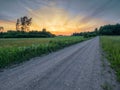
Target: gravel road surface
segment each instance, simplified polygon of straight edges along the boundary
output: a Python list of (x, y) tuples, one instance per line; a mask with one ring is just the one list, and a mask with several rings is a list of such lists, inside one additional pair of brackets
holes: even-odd
[(103, 75), (101, 73), (102, 69), (103, 71), (102, 64), (100, 50), (99, 41), (99, 37), (95, 37), (95, 38), (70, 46), (56, 52), (51, 53), (47, 55), (41, 57), (37, 57), (30, 60), (17, 66), (12, 68), (6, 69), (2, 72), (0, 72), (0, 90), (102, 90), (102, 86), (104, 83)]

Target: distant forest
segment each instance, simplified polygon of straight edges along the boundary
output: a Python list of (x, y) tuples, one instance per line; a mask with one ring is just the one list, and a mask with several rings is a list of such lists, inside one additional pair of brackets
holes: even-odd
[(72, 36), (78, 36), (91, 37), (99, 35), (120, 35), (120, 24), (117, 24), (113, 25), (107, 25), (101, 26), (98, 30), (97, 27), (94, 31), (90, 32), (83, 32), (77, 33), (73, 33)]
[(41, 38), (54, 37), (55, 35), (47, 31), (46, 30), (46, 29), (41, 30), (43, 31), (31, 31), (27, 32), (23, 31), (10, 31), (12, 30), (5, 32), (1, 32), (0, 34), (0, 38)]
[(120, 35), (120, 24), (115, 24), (117, 25), (109, 25), (101, 26), (99, 29), (99, 34), (102, 35)]

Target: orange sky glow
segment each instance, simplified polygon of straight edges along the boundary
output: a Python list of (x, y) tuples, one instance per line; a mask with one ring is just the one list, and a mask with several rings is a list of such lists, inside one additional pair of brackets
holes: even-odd
[[(80, 15), (80, 14), (76, 16), (72, 15), (67, 11), (61, 8), (56, 7), (58, 6), (53, 6), (49, 7), (45, 6), (39, 9), (35, 10), (33, 10), (31, 9), (26, 7), (27, 11), (28, 9), (28, 15), (26, 16), (32, 17), (32, 24), (30, 29), (32, 30), (36, 30), (40, 31), (44, 28), (46, 28), (47, 31), (49, 31), (54, 34), (59, 35), (70, 35), (75, 32), (79, 32), (90, 31), (94, 30), (95, 28), (100, 26), (106, 24), (106, 22), (98, 19), (93, 18), (91, 21), (87, 22), (81, 21), (81, 19), (85, 16)], [(11, 22), (12, 21), (4, 21), (0, 20), (0, 26), (3, 26), (5, 30), (5, 31), (10, 30), (15, 30), (15, 21)], [(19, 16), (18, 18), (20, 18)]]

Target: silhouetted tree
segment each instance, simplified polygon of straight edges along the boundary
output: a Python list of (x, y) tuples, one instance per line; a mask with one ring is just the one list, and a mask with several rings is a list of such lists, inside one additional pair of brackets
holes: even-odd
[(117, 25), (105, 25), (100, 27), (99, 30), (99, 34), (102, 35), (120, 35), (120, 24), (115, 24)]
[(21, 17), (20, 19), (17, 19), (16, 27), (16, 31), (17, 30), (21, 29), (21, 31), (29, 31), (30, 30), (30, 26), (32, 22), (32, 18), (28, 18), (27, 16), (23, 16), (25, 17)]
[(46, 29), (44, 28), (43, 27), (42, 32), (46, 32)]
[(4, 27), (0, 27), (0, 32), (3, 32), (4, 31)]
[(16, 30), (19, 31), (20, 29), (20, 21), (21, 20), (17, 19), (16, 26)]

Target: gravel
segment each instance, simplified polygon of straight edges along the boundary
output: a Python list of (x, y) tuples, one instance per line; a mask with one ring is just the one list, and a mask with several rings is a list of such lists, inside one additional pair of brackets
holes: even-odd
[(95, 37), (95, 38), (85, 41), (81, 43), (76, 44), (63, 49), (56, 52), (51, 53), (47, 55), (41, 57), (37, 57), (30, 60), (22, 64), (12, 68), (6, 69), (2, 72), (0, 72), (0, 90), (103, 90), (104, 83), (105, 79), (103, 74), (100, 73), (103, 71), (103, 63), (101, 59), (101, 53), (99, 43), (99, 37)]

